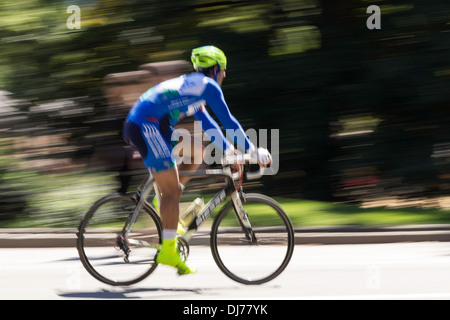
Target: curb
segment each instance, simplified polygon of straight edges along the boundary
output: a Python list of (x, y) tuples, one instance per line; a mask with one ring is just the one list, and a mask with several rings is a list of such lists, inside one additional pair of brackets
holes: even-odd
[(450, 225), (405, 225), (401, 226), (369, 226), (371, 227), (359, 226), (303, 227), (295, 229), (296, 235), (296, 244), (367, 244), (407, 242), (439, 241), (441, 242), (450, 241)]
[[(373, 227), (345, 226), (331, 227), (327, 226), (321, 227), (299, 227), (295, 228), (295, 243), (298, 245), (315, 244), (331, 245), (329, 244), (372, 244), (406, 242), (415, 242), (432, 241), (445, 242), (450, 241), (450, 225), (412, 225), (410, 226), (387, 226)], [(76, 248), (76, 229), (58, 228), (0, 228), (0, 248), (46, 248), (71, 247)], [(209, 230), (199, 231), (191, 241), (190, 245), (209, 245)]]

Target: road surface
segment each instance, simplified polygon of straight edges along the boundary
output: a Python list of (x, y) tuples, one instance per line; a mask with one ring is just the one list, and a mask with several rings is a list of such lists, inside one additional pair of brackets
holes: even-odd
[(297, 245), (289, 267), (276, 280), (260, 286), (244, 286), (229, 279), (216, 267), (208, 247), (200, 246), (191, 247), (190, 263), (198, 269), (198, 274), (180, 277), (170, 268), (160, 265), (150, 277), (138, 284), (128, 287), (111, 287), (95, 280), (82, 267), (75, 248), (36, 248), (32, 249), (20, 248), (0, 249), (1, 262), (0, 269), (0, 299), (125, 299), (218, 300), (239, 299), (264, 300), (269, 299), (294, 300), (340, 299), (450, 299), (450, 242), (420, 242), (416, 243), (341, 245)]

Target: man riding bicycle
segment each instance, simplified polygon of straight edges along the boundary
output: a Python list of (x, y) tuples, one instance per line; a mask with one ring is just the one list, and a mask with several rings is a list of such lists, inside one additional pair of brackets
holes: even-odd
[[(225, 101), (221, 87), (225, 74), (227, 59), (221, 50), (213, 46), (206, 46), (193, 49), (191, 59), (196, 72), (165, 81), (151, 88), (142, 95), (130, 110), (123, 128), (123, 135), (126, 142), (138, 150), (145, 164), (157, 183), (161, 196), (159, 206), (163, 224), (163, 241), (162, 248), (157, 257), (157, 262), (177, 268), (179, 274), (188, 274), (196, 271), (187, 266), (181, 258), (176, 241), (179, 216), (179, 203), (183, 189), (189, 178), (188, 176), (179, 177), (178, 170), (195, 170), (201, 163), (186, 164), (182, 163), (177, 169), (173, 148), (175, 144), (172, 140), (173, 126), (186, 116), (194, 116), (201, 124), (203, 131), (214, 130), (214, 144), (227, 155), (236, 153), (234, 147), (224, 136), (219, 126), (211, 117), (205, 108), (206, 103), (217, 116), (224, 128), (234, 130), (238, 142), (244, 141), (243, 149), (247, 152), (254, 154), (259, 164), (265, 166), (271, 164), (271, 154), (265, 149), (256, 149), (250, 141), (239, 123), (231, 114)], [(192, 155), (203, 150), (202, 144), (192, 140)]]

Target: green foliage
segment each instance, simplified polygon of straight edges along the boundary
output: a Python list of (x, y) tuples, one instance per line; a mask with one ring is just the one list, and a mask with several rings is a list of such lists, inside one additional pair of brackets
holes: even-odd
[[(182, 59), (189, 60), (189, 52), (195, 46), (213, 44), (224, 50), (229, 62), (223, 89), (231, 111), (246, 128), (280, 129), (280, 172), (276, 177), (266, 177), (266, 192), (327, 200), (338, 198), (361, 201), (370, 196), (379, 196), (389, 193), (407, 195), (413, 191), (432, 196), (446, 193), (448, 182), (445, 177), (450, 165), (447, 159), (450, 112), (448, 107), (450, 76), (449, 42), (450, 11), (447, 1), (393, 0), (374, 1), (358, 0), (323, 0), (223, 1), (201, 0), (176, 1), (160, 0), (119, 0), (77, 1), (81, 8), (81, 29), (67, 29), (67, 1), (44, 1), (10, 0), (0, 3), (0, 85), (22, 101), (15, 108), (28, 116), (27, 131), (12, 130), (11, 134), (66, 133), (70, 137), (65, 153), (53, 156), (74, 158), (80, 155), (89, 155), (96, 142), (86, 140), (89, 135), (120, 131), (121, 119), (101, 123), (107, 105), (102, 92), (104, 76), (111, 73), (137, 70), (144, 63)], [(366, 9), (371, 3), (381, 7), (381, 30), (367, 30), (366, 25)], [(354, 181), (367, 178), (378, 181), (376, 190), (369, 184), (354, 185)], [(22, 124), (11, 129), (24, 128)]]

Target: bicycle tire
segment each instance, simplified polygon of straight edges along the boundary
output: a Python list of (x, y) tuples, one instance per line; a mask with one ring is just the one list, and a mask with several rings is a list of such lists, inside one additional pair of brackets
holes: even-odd
[[(96, 219), (103, 220), (100, 212), (104, 211), (111, 216), (112, 214), (105, 209), (110, 205), (114, 206), (123, 203), (132, 208), (136, 206), (137, 202), (132, 196), (119, 193), (114, 193), (103, 197), (93, 204), (79, 224), (77, 235), (77, 248), (80, 259), (84, 267), (93, 277), (102, 282), (114, 286), (125, 286), (134, 284), (146, 278), (154, 271), (157, 266), (156, 261), (151, 262), (151, 255), (157, 255), (158, 249), (150, 249), (145, 253), (149, 255), (150, 262), (148, 267), (142, 268), (144, 271), (135, 274), (130, 273), (131, 278), (117, 280), (113, 276), (105, 275), (105, 271), (100, 269), (108, 263), (101, 264), (101, 259), (95, 256), (91, 256), (90, 252), (96, 248), (102, 248), (107, 249), (109, 253), (116, 243), (116, 240), (112, 238), (118, 233), (113, 230), (122, 228), (125, 223), (125, 219), (119, 222), (119, 228), (99, 226), (99, 232), (104, 230), (107, 235), (102, 238), (102, 234), (95, 235), (98, 239), (93, 238), (97, 228), (95, 228), (95, 232), (90, 233), (90, 222)], [(145, 204), (139, 214), (141, 216), (146, 214), (145, 223), (153, 227), (147, 229), (151, 230), (152, 242), (162, 244), (162, 223), (158, 214), (149, 206)], [(145, 236), (144, 231), (150, 234), (144, 227), (138, 231), (141, 232), (141, 237)], [(108, 261), (110, 267), (115, 264), (119, 265), (119, 259), (114, 262)], [(118, 258), (120, 258), (120, 250), (114, 249), (118, 251)], [(140, 248), (136, 249), (132, 248), (131, 251), (136, 250), (143, 250)], [(90, 242), (97, 243), (91, 247)], [(107, 232), (111, 229), (111, 237)], [(115, 258), (112, 255), (107, 258)], [(126, 266), (126, 260), (122, 266)], [(104, 221), (98, 221), (102, 223), (107, 223)], [(140, 264), (145, 265), (141, 260)], [(101, 216), (96, 218), (96, 214)], [(135, 265), (139, 265), (136, 261)]]
[[(293, 254), (295, 243), (293, 226), (288, 216), (277, 202), (271, 198), (261, 194), (246, 194), (242, 202), (246, 211), (253, 205), (257, 205), (248, 214), (249, 220), (255, 233), (259, 243), (251, 243), (244, 236), (241, 223), (238, 219), (231, 218), (230, 216), (238, 217), (232, 201), (226, 204), (220, 211), (214, 220), (211, 231), (210, 244), (213, 257), (220, 270), (227, 276), (233, 280), (248, 285), (258, 285), (272, 280), (281, 274), (287, 266)], [(274, 252), (279, 249), (277, 256), (278, 262), (275, 262), (269, 271), (260, 276), (253, 275), (253, 268), (257, 269), (264, 266), (265, 263), (273, 263), (266, 259), (270, 252)], [(263, 262), (259, 265), (257, 259), (253, 260), (253, 256), (247, 255), (247, 249), (258, 246), (264, 246), (264, 244), (272, 245), (264, 248), (271, 248), (268, 252), (263, 248), (259, 248), (258, 259)], [(250, 272), (248, 276), (239, 274), (236, 269), (241, 268), (241, 265), (246, 265)], [(245, 246), (246, 250), (242, 254), (242, 260), (247, 259), (244, 261), (238, 261), (237, 249)], [(258, 211), (261, 212), (268, 211), (264, 219), (256, 217)], [(272, 222), (278, 221), (278, 226), (271, 225)], [(265, 209), (261, 210), (261, 205), (263, 205)], [(235, 269), (230, 266), (235, 264)], [(272, 221), (267, 221), (268, 217)], [(228, 228), (225, 224), (229, 224)]]

